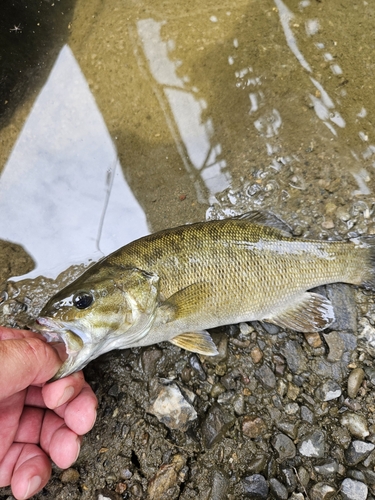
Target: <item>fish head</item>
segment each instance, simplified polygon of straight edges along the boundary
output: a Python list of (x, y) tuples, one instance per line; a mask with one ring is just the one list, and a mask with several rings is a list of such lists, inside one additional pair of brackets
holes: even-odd
[(64, 342), (67, 354), (67, 358), (53, 379), (61, 378), (81, 369), (91, 360), (112, 349), (121, 349), (131, 347), (147, 334), (153, 322), (159, 294), (159, 279), (157, 275), (135, 268), (123, 268), (119, 266), (99, 265), (97, 264), (84, 273), (81, 277), (60, 291), (47, 302), (31, 328), (41, 333), (48, 342)]

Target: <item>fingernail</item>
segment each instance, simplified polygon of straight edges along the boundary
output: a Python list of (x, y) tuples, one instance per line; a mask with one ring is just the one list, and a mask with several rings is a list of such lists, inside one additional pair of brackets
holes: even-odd
[(73, 387), (71, 386), (69, 386), (65, 388), (65, 389), (62, 396), (61, 397), (58, 401), (57, 406), (58, 407), (64, 404), (70, 399), (71, 399), (74, 394), (75, 391)]
[(42, 478), (38, 476), (34, 476), (29, 480), (28, 485), (27, 492), (23, 498), (25, 499), (29, 498), (39, 491), (41, 489), (40, 487), (42, 483)]

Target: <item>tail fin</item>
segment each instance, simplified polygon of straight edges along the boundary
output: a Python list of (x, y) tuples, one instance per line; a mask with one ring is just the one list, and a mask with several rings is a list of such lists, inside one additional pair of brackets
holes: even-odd
[(375, 235), (373, 236), (365, 236), (351, 239), (350, 241), (356, 246), (356, 250), (358, 261), (359, 278), (357, 284), (367, 289), (375, 290)]

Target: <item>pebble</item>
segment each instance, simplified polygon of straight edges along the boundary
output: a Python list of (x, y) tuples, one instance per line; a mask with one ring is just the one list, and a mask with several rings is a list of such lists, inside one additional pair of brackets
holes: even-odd
[(329, 484), (322, 482), (318, 482), (320, 483), (317, 483), (311, 488), (309, 492), (309, 496), (311, 500), (328, 500), (334, 497), (337, 493), (335, 488)]
[(314, 332), (316, 333), (304, 333), (304, 335), (305, 339), (310, 346), (314, 348), (316, 348), (321, 347), (322, 343), (322, 340), (319, 334), (320, 333)]
[(80, 477), (79, 473), (76, 469), (72, 468), (68, 468), (61, 473), (60, 479), (62, 483), (74, 483), (78, 481)]
[(262, 418), (248, 415), (245, 415), (242, 422), (242, 431), (244, 435), (250, 438), (254, 439), (264, 434), (267, 430), (267, 426), (265, 422)]
[(301, 493), (292, 493), (292, 494), (289, 498), (289, 500), (305, 500), (305, 498), (303, 494)]
[(154, 476), (148, 481), (147, 495), (148, 500), (158, 500), (161, 498), (163, 498), (167, 491), (178, 483), (178, 475), (181, 470), (186, 464), (186, 458), (180, 454), (175, 454), (169, 464), (163, 464), (158, 470)]
[(292, 439), (296, 439), (297, 435), (299, 422), (292, 422), (280, 420), (276, 423), (277, 428), (281, 431), (286, 434)]
[(318, 474), (323, 475), (328, 475), (336, 473), (338, 471), (339, 465), (335, 460), (330, 460), (318, 465), (314, 465), (314, 469)]
[(276, 379), (275, 375), (271, 369), (267, 364), (263, 364), (259, 369), (256, 369), (254, 373), (256, 378), (257, 378), (266, 389), (274, 389), (276, 385)]
[(278, 453), (280, 461), (288, 459), (294, 458), (296, 454), (296, 448), (293, 442), (289, 437), (282, 433), (277, 433), (274, 437), (272, 444)]
[(215, 469), (212, 474), (212, 483), (211, 490), (209, 495), (208, 500), (227, 500), (227, 494), (229, 483), (227, 475), (219, 469)]
[(343, 355), (345, 346), (343, 340), (338, 332), (334, 331), (327, 334), (323, 334), (326, 342), (328, 346), (329, 350), (327, 357), (328, 361), (333, 362), (340, 361)]
[(328, 379), (324, 383), (317, 388), (315, 393), (316, 397), (322, 401), (328, 401), (339, 398), (342, 393), (341, 387), (336, 381)]
[(189, 423), (197, 418), (197, 414), (194, 408), (183, 396), (179, 388), (176, 384), (172, 384), (165, 386), (161, 386), (157, 397), (153, 403), (148, 409), (148, 413), (156, 416), (159, 421), (171, 429), (176, 429), (182, 431), (186, 431), (189, 425)]
[(240, 393), (240, 394), (235, 395), (233, 399), (232, 398), (232, 403), (233, 409), (237, 416), (238, 415), (243, 415), (245, 412), (245, 400), (243, 394)]
[(265, 469), (267, 465), (268, 457), (265, 455), (257, 455), (248, 461), (247, 467), (249, 472), (255, 474), (255, 473), (259, 473)]
[(307, 361), (305, 353), (298, 341), (291, 340), (287, 340), (284, 345), (281, 349), (281, 353), (285, 358), (288, 366), (292, 373), (299, 373), (305, 371), (307, 368)]
[(301, 419), (311, 424), (313, 424), (314, 423), (315, 415), (308, 407), (304, 406), (302, 406), (301, 409)]
[(269, 482), (272, 495), (278, 500), (287, 500), (288, 498), (288, 493), (287, 489), (279, 480), (275, 478), (271, 478)]
[[(359, 323), (361, 329), (360, 333), (358, 337), (358, 345), (363, 351), (367, 352), (370, 356), (375, 357), (375, 329), (369, 322), (367, 318), (362, 318)], [(367, 369), (366, 372), (367, 374)]]
[(250, 476), (245, 477), (242, 481), (243, 491), (244, 496), (253, 500), (267, 500), (269, 491), (269, 488), (266, 480), (261, 474), (255, 474)]
[(283, 468), (280, 475), (288, 491), (290, 492), (294, 491), (297, 487), (297, 477), (293, 469), (289, 468)]
[(349, 430), (350, 434), (361, 439), (365, 438), (370, 435), (368, 428), (367, 420), (361, 415), (357, 413), (347, 412), (342, 417), (340, 423)]
[(327, 297), (332, 303), (335, 314), (335, 320), (330, 328), (342, 332), (350, 332), (357, 333), (357, 308), (353, 288), (346, 284), (342, 283), (335, 283), (327, 286), (326, 285)]
[(366, 442), (357, 440), (351, 442), (349, 446), (345, 452), (345, 457), (347, 464), (351, 466), (356, 465), (367, 458), (374, 449), (375, 445), (371, 443)]
[(189, 356), (189, 363), (190, 365), (196, 373), (200, 381), (205, 381), (207, 377), (205, 372), (199, 359), (197, 355), (193, 354)]
[(363, 381), (365, 374), (364, 370), (361, 368), (356, 368), (351, 371), (351, 372), (348, 379), (348, 396), (353, 399), (357, 396), (358, 391)]
[(204, 444), (206, 448), (210, 448), (224, 437), (225, 434), (234, 423), (236, 419), (220, 405), (217, 402), (210, 407), (201, 427), (202, 431), (202, 435)]
[(157, 365), (158, 361), (162, 358), (163, 354), (162, 350), (156, 347), (151, 347), (143, 351), (141, 355), (141, 360), (142, 368), (145, 374), (148, 378), (152, 378), (156, 375), (157, 369)]
[(368, 489), (367, 485), (362, 482), (350, 479), (351, 478), (345, 478), (341, 485), (341, 494), (343, 500), (366, 500), (368, 493)]
[(219, 353), (215, 356), (211, 356), (208, 358), (210, 363), (213, 364), (217, 364), (227, 359), (228, 355), (228, 335), (224, 333), (213, 333), (212, 338), (217, 348), (218, 352)]
[(323, 458), (325, 451), (325, 438), (324, 433), (320, 430), (316, 430), (304, 438), (299, 445), (299, 451), (301, 455), (308, 457)]
[(260, 362), (263, 358), (263, 353), (259, 347), (255, 347), (251, 350), (250, 355), (251, 357), (253, 362), (256, 364)]

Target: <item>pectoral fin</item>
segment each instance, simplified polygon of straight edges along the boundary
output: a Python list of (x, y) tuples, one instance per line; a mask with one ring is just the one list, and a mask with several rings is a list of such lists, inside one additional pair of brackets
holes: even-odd
[(186, 318), (192, 315), (198, 314), (205, 309), (206, 300), (211, 296), (211, 287), (210, 283), (203, 282), (201, 283), (195, 283), (175, 293), (166, 300), (159, 306), (160, 312), (160, 317), (162, 317), (165, 323), (182, 318)]
[(217, 349), (211, 337), (207, 331), (203, 331), (199, 332), (194, 332), (181, 334), (177, 336), (170, 340), (171, 343), (186, 350), (194, 352), (208, 356), (214, 356), (218, 354)]
[(310, 292), (306, 292), (291, 306), (284, 310), (278, 311), (272, 316), (264, 319), (265, 322), (272, 323), (284, 328), (289, 328), (293, 330), (305, 333), (319, 332), (330, 326), (335, 319), (333, 308), (331, 302), (322, 295)]

